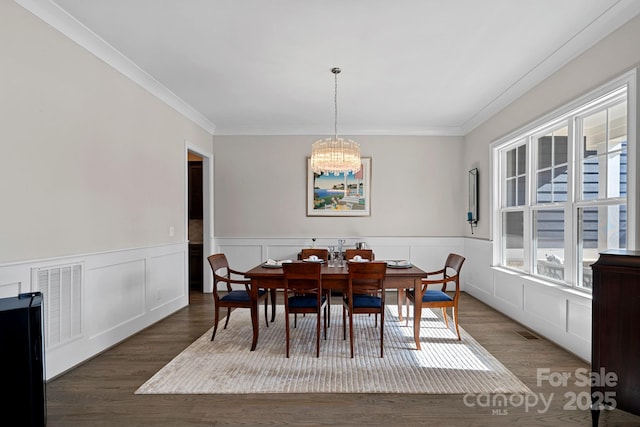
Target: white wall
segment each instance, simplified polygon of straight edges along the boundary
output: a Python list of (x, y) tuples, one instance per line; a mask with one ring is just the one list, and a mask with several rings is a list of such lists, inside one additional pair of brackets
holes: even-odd
[[(212, 137), (210, 133), (12, 1), (1, 1), (0, 6), (0, 255), (0, 298), (40, 289), (34, 275), (39, 269), (71, 264), (79, 267), (80, 277), (71, 282), (54, 280), (45, 297), (45, 313), (62, 307), (61, 317), (73, 320), (72, 334), (63, 327), (61, 340), (46, 336), (46, 373), (48, 378), (57, 375), (188, 304), (186, 262), (186, 145), (208, 154), (212, 152)], [(44, 325), (48, 330), (57, 328), (55, 320)]]
[(361, 144), (362, 157), (371, 157), (371, 217), (306, 217), (307, 177), (307, 158), (310, 154), (312, 142), (320, 137), (309, 136), (216, 136), (214, 140), (215, 166), (215, 237), (290, 237), (307, 238), (309, 243), (312, 237), (403, 236), (460, 236), (466, 226), (466, 178), (460, 174), (459, 165), (463, 157), (461, 137), (398, 136), (362, 136), (352, 137)]

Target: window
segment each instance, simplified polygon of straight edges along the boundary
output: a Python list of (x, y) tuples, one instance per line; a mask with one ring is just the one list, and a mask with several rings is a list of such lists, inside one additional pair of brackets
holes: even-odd
[(591, 289), (591, 266), (602, 250), (626, 248), (628, 244), (627, 227), (629, 215), (627, 193), (636, 185), (627, 179), (629, 122), (627, 118), (630, 113), (628, 95), (633, 79), (629, 75), (608, 90), (603, 89), (517, 133), (512, 137), (496, 143), (491, 147), (495, 163), (499, 166), (493, 176), (498, 193), (495, 199), (494, 231), (499, 265), (549, 281), (585, 289)]

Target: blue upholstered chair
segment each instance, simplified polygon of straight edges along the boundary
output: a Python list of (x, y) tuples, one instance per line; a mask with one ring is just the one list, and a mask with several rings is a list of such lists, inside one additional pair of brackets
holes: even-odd
[(369, 262), (348, 262), (348, 283), (343, 295), (343, 335), (346, 340), (346, 318), (348, 312), (349, 322), (349, 328), (351, 359), (354, 355), (353, 314), (380, 314), (380, 357), (383, 357), (384, 319), (385, 303), (384, 280), (386, 276), (386, 262), (382, 261), (378, 262), (373, 261)]
[[(236, 270), (230, 268), (225, 254), (220, 253), (211, 255), (208, 258), (213, 274), (213, 293), (215, 312), (214, 328), (211, 341), (214, 340), (218, 325), (220, 308), (227, 307), (227, 312), (224, 329), (226, 329), (229, 321), (232, 308), (251, 308), (250, 287), (252, 282), (248, 279), (244, 278), (244, 272)], [(258, 291), (258, 302), (264, 299), (265, 307), (265, 320), (268, 328), (267, 313), (267, 300), (268, 294), (263, 288)], [(243, 289), (233, 289), (233, 284), (238, 285), (242, 285)], [(224, 291), (220, 292), (218, 288), (220, 284), (224, 284)]]
[[(320, 347), (320, 331), (321, 313), (324, 309), (324, 339), (326, 339), (327, 319), (327, 298), (322, 289), (321, 264), (315, 263), (294, 262), (283, 264), (284, 282), (284, 294), (286, 338), (286, 357), (289, 358), (290, 350), (290, 335), (289, 316), (292, 312), (295, 316), (299, 313), (306, 314), (316, 314), (316, 356), (319, 357)], [(297, 326), (297, 317), (294, 325)]]
[[(413, 289), (407, 289), (405, 303), (407, 324), (409, 316), (408, 302), (414, 303), (417, 297), (422, 300), (422, 308), (441, 308), (446, 325), (448, 328), (448, 318), (446, 309), (451, 308), (456, 331), (459, 340), (461, 339), (458, 324), (458, 304), (460, 292), (460, 286), (459, 275), (465, 258), (457, 254), (452, 253), (447, 256), (444, 268), (436, 271), (427, 272), (427, 278), (421, 280), (420, 294), (415, 296)], [(446, 292), (448, 283), (455, 283), (455, 290), (452, 294)], [(427, 289), (431, 285), (440, 285), (440, 289)], [(421, 313), (415, 313), (414, 309), (414, 316), (421, 316)]]

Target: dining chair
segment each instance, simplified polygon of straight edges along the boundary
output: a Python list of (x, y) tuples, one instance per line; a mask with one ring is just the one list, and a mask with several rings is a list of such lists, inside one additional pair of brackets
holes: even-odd
[(328, 262), (329, 254), (329, 253), (328, 249), (322, 248), (305, 248), (307, 249), (302, 249), (300, 253), (300, 259), (305, 260), (303, 259), (307, 259), (311, 256), (314, 255), (326, 262)]
[[(326, 263), (328, 263), (329, 257), (329, 250), (325, 248), (306, 248), (301, 250), (299, 256), (301, 260), (309, 259), (313, 254)], [(323, 291), (327, 299), (327, 305), (329, 313), (331, 312), (331, 290), (327, 290), (329, 289)], [(328, 323), (328, 327), (330, 327), (330, 317), (329, 315)]]
[(372, 249), (346, 249), (345, 252), (345, 258), (348, 260), (354, 259), (353, 258), (358, 255), (363, 259), (366, 259), (372, 262), (375, 258), (374, 254)]
[[(421, 279), (420, 294), (416, 296), (413, 289), (407, 289), (405, 293), (406, 321), (408, 322), (409, 312), (408, 301), (415, 305), (416, 298), (419, 298), (422, 302), (421, 308), (441, 308), (447, 329), (449, 326), (447, 312), (447, 308), (451, 308), (456, 331), (459, 340), (461, 340), (458, 323), (458, 304), (460, 293), (460, 285), (459, 276), (465, 260), (463, 256), (454, 253), (450, 253), (447, 258), (444, 267), (438, 271), (427, 272), (427, 278)], [(447, 291), (447, 283), (455, 283), (455, 290), (451, 296)], [(431, 285), (441, 285), (441, 289), (427, 289)], [(414, 308), (414, 316), (421, 317), (421, 313), (416, 313)], [(430, 276), (441, 276), (432, 278)]]
[[(364, 263), (360, 262), (348, 262), (348, 282), (343, 297), (343, 336), (346, 341), (346, 315), (348, 312), (349, 322), (350, 345), (351, 359), (354, 355), (353, 314), (380, 314), (380, 357), (383, 357), (384, 325), (385, 297), (384, 286), (384, 282), (387, 266), (385, 261), (374, 261)], [(377, 315), (376, 317), (376, 327), (377, 325)]]
[[(304, 314), (308, 313), (317, 315), (316, 324), (316, 357), (319, 357), (320, 349), (320, 330), (321, 314), (324, 309), (324, 338), (326, 341), (327, 317), (327, 297), (323, 294), (321, 274), (321, 265), (318, 263), (293, 262), (283, 264), (284, 280), (284, 293), (286, 340), (286, 357), (289, 358), (290, 350), (290, 334), (289, 317), (290, 313), (296, 314), (300, 313)], [(297, 327), (297, 317), (294, 321), (294, 328)]]
[[(226, 329), (229, 321), (232, 308), (251, 308), (251, 301), (250, 292), (251, 280), (244, 278), (244, 272), (230, 268), (225, 254), (219, 253), (208, 256), (213, 275), (213, 292), (215, 316), (213, 333), (211, 339), (213, 342), (217, 330), (219, 319), (219, 312), (220, 308), (227, 307), (227, 312), (224, 329)], [(257, 303), (264, 299), (265, 307), (265, 321), (268, 328), (267, 311), (267, 292), (263, 289), (259, 289)], [(225, 284), (223, 295), (218, 288), (220, 284)], [(243, 285), (245, 289), (234, 289), (232, 285)]]

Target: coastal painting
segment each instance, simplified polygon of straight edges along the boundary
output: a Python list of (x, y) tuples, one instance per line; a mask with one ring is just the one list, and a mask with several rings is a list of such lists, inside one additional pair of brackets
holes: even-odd
[(311, 168), (310, 158), (307, 158), (307, 168), (308, 172), (307, 183), (307, 216), (370, 216), (370, 191), (371, 169), (371, 158), (362, 158), (360, 171), (353, 174), (315, 174)]

